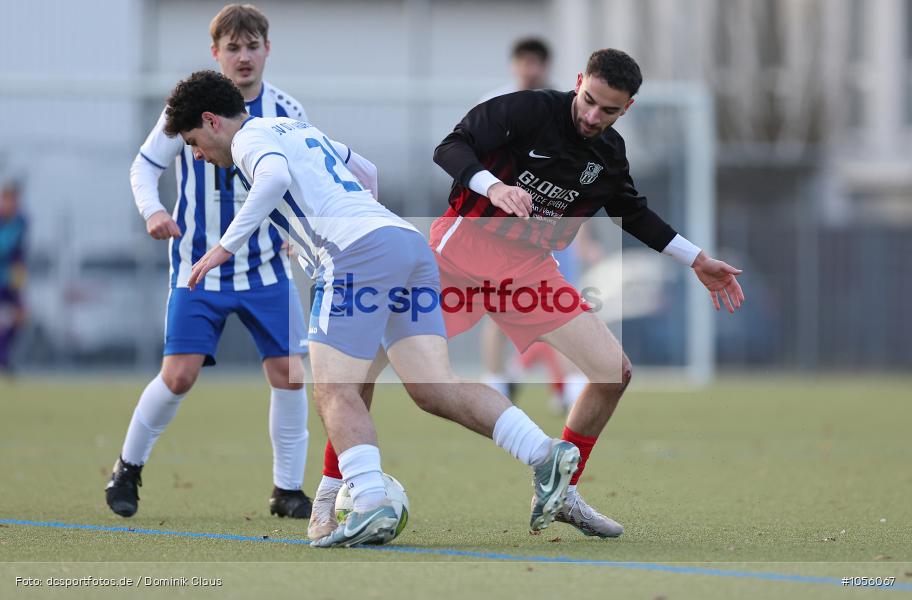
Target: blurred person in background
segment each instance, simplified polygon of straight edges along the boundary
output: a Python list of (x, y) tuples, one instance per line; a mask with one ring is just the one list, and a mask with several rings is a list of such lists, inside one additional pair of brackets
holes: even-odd
[[(214, 365), (217, 345), (228, 316), (235, 313), (251, 334), (262, 359), (262, 368), (271, 389), (268, 423), (273, 449), (273, 490), (269, 501), (271, 513), (281, 517), (310, 518), (312, 500), (301, 491), (308, 443), (306, 392), (303, 385), (302, 353), (306, 352), (306, 325), (281, 234), (270, 224), (263, 224), (231, 260), (211, 272), (192, 293), (187, 287), (192, 265), (219, 241), (247, 196), (234, 168), (219, 168), (194, 155), (191, 147), (164, 134), (164, 110), (132, 163), (130, 177), (134, 199), (151, 238), (168, 241), (171, 270), (162, 371), (145, 387), (132, 416), (122, 450), (106, 490), (106, 502), (113, 512), (127, 518), (137, 512), (142, 469), (156, 441), (174, 417), (183, 398), (193, 386), (203, 366)], [(286, 116), (304, 121), (307, 117), (300, 103), (283, 91), (263, 81), (263, 72), (270, 49), (267, 18), (253, 5), (230, 4), (224, 7), (210, 23), (211, 53), (223, 73), (240, 88), (249, 114), (264, 117)], [(176, 164), (178, 197), (172, 217), (159, 200), (158, 180), (170, 161)]]
[(26, 230), (26, 220), (21, 211), (20, 202), (20, 186), (14, 182), (8, 182), (0, 190), (0, 375), (12, 375), (11, 354), (14, 340), (25, 319), (26, 312), (22, 297), (26, 274), (24, 241)]
[[(481, 325), (481, 353), (484, 371), (480, 380), (514, 401), (523, 372), (540, 365), (546, 368), (551, 391), (551, 407), (554, 412), (567, 414), (587, 382), (584, 375), (565, 357), (548, 345), (540, 342), (535, 343), (508, 363), (507, 356), (509, 352), (506, 335), (488, 318), (484, 318)], [(546, 88), (550, 87), (550, 49), (545, 41), (536, 37), (525, 37), (517, 40), (512, 47), (510, 67), (513, 75), (513, 81), (483, 95), (479, 103), (513, 92)], [(581, 261), (591, 262), (599, 250), (584, 225), (572, 246), (554, 253), (561, 270), (570, 282), (576, 284), (584, 266)]]
[(513, 76), (512, 81), (483, 95), (479, 102), (483, 102), (495, 97), (514, 92), (524, 90), (542, 89), (549, 87), (550, 65), (550, 50), (545, 41), (536, 37), (525, 37), (516, 41), (512, 48), (510, 66)]

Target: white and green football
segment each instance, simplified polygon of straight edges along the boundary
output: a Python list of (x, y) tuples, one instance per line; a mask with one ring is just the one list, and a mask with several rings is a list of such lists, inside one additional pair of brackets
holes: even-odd
[[(409, 500), (405, 490), (401, 483), (390, 475), (383, 473), (383, 477), (387, 494), (399, 519), (394, 537), (398, 537), (406, 526), (409, 514)], [(335, 502), (335, 510), (337, 519), (341, 524), (353, 509), (353, 504), (348, 485), (343, 485), (337, 494)]]

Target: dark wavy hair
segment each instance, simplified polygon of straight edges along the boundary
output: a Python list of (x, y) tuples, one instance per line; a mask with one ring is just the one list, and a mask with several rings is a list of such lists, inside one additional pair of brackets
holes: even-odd
[(170, 138), (182, 133), (202, 126), (202, 112), (211, 112), (217, 115), (230, 118), (235, 117), (245, 112), (246, 107), (241, 92), (231, 80), (223, 75), (211, 70), (205, 70), (196, 72), (178, 83), (167, 100), (166, 117), (164, 131)]
[(637, 93), (643, 80), (639, 66), (632, 57), (622, 51), (614, 49), (603, 49), (593, 52), (588, 61), (585, 72), (587, 76), (595, 76), (601, 79), (611, 87), (619, 90), (628, 92), (631, 97)]

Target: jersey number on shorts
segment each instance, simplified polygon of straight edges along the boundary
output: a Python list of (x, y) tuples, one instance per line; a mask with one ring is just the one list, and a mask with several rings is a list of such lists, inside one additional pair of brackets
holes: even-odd
[(320, 148), (323, 152), (325, 156), (325, 165), (327, 170), (332, 176), (335, 182), (341, 185), (347, 192), (363, 191), (363, 188), (357, 183), (353, 181), (343, 180), (339, 177), (334, 168), (337, 163), (336, 156), (342, 161), (341, 157), (335, 151), (328, 139), (324, 136), (325, 145), (314, 138), (306, 138), (306, 143), (309, 148)]

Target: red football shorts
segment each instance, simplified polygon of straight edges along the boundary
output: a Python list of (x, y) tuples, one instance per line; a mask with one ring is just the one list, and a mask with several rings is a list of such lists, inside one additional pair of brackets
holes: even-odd
[(566, 281), (550, 251), (519, 241), (508, 240), (494, 233), (482, 229), (470, 219), (457, 216), (450, 211), (445, 215), (435, 220), (431, 227), (429, 243), (435, 254), (440, 272), (441, 286), (440, 302), (449, 338), (471, 328), (487, 313), (522, 353), (540, 336), (556, 329), (590, 308), (574, 287)]

